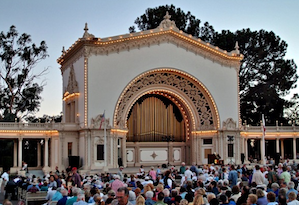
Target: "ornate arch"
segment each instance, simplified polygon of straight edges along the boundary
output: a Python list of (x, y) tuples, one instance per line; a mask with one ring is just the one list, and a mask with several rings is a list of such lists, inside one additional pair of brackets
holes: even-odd
[(114, 114), (113, 125), (116, 128), (127, 128), (126, 122), (129, 112), (134, 103), (142, 96), (150, 92), (154, 91), (167, 93), (180, 101), (186, 109), (188, 117), (191, 121), (190, 123), (192, 131), (199, 130), (209, 130), (218, 129), (220, 125), (218, 110), (212, 96), (204, 85), (194, 77), (184, 72), (174, 69), (155, 69), (144, 73), (138, 76), (129, 83), (120, 95), (116, 105)]

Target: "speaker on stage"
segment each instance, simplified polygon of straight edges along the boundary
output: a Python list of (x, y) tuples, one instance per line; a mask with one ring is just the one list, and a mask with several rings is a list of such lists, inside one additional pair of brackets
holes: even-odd
[(71, 156), (67, 157), (69, 158), (69, 166), (79, 168), (80, 157), (78, 156)]

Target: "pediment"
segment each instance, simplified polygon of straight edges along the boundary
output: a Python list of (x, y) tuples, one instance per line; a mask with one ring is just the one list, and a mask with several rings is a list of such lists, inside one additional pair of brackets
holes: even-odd
[(85, 27), (85, 35), (79, 39), (66, 51), (64, 51), (60, 58), (56, 61), (62, 65), (65, 65), (69, 59), (73, 58), (77, 59), (82, 56), (87, 57), (91, 55), (108, 55), (112, 53), (119, 53), (125, 51), (129, 51), (133, 49), (140, 49), (143, 47), (150, 47), (154, 45), (159, 45), (163, 43), (170, 43), (175, 45), (179, 48), (182, 48), (188, 51), (204, 57), (222, 65), (233, 67), (239, 70), (240, 62), (244, 57), (240, 53), (236, 43), (236, 50), (228, 52), (203, 41), (201, 39), (185, 33), (177, 28), (174, 22), (170, 20), (170, 16), (167, 13), (163, 20), (157, 28), (145, 31), (127, 34), (104, 38), (96, 38), (91, 34), (86, 34), (88, 29), (86, 24)]

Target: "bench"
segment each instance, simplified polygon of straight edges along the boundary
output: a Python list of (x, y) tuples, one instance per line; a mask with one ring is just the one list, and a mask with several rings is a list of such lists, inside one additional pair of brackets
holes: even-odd
[(26, 200), (26, 205), (28, 205), (28, 202), (34, 201), (32, 202), (41, 201), (48, 201), (46, 200), (47, 192), (48, 191), (39, 191), (35, 193), (27, 192), (26, 191), (25, 202)]

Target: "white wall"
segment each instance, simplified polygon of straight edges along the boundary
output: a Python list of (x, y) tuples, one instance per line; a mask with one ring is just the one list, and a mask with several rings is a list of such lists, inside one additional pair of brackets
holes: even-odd
[(238, 114), (237, 71), (233, 68), (226, 67), (188, 51), (175, 45), (166, 43), (161, 44), (128, 51), (123, 51), (119, 53), (113, 53), (108, 55), (90, 56), (88, 63), (88, 101), (89, 111), (88, 109), (89, 120), (106, 110), (106, 118), (110, 118), (110, 123), (112, 123), (115, 106), (120, 95), (129, 82), (142, 73), (157, 68), (175, 68), (191, 74), (204, 84), (211, 94), (215, 101), (218, 108), (221, 123), (228, 118), (231, 118), (238, 123)]
[[(83, 127), (84, 121), (84, 57), (81, 57), (80, 59), (73, 64), (76, 80), (78, 84), (79, 92), (80, 94), (78, 102), (78, 111), (80, 123)], [(62, 76), (63, 78), (63, 95), (68, 85), (70, 70), (71, 66), (69, 66), (64, 72)], [(65, 110), (64, 101), (63, 102), (63, 112), (65, 115)], [(75, 117), (77, 114), (78, 113), (75, 113)]]

